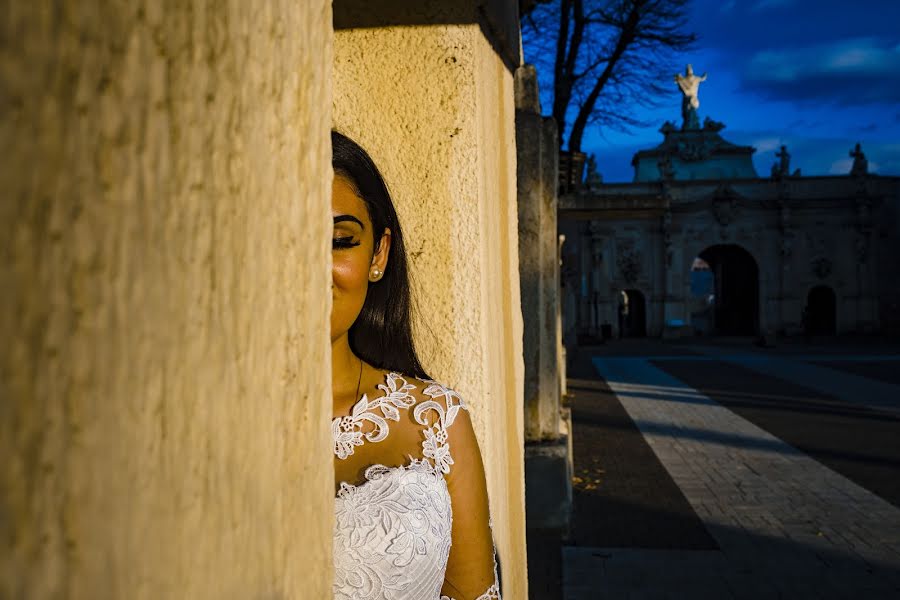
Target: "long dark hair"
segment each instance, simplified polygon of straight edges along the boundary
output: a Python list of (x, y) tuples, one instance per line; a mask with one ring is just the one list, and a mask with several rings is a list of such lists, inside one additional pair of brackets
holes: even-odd
[(350, 347), (356, 355), (373, 366), (425, 379), (430, 379), (419, 361), (412, 338), (410, 279), (402, 232), (388, 189), (377, 167), (364, 149), (343, 134), (332, 130), (332, 163), (335, 175), (344, 178), (354, 189), (365, 204), (373, 227), (375, 249), (379, 247), (384, 229), (389, 227), (391, 234), (388, 261), (382, 279), (370, 285), (361, 312), (349, 331)]

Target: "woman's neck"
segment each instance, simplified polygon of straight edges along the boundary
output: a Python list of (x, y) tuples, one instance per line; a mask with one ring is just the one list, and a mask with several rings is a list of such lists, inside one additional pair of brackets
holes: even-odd
[(333, 407), (336, 411), (340, 411), (346, 406), (356, 402), (356, 392), (360, 379), (362, 361), (353, 352), (349, 344), (349, 338), (347, 334), (332, 342), (332, 377)]

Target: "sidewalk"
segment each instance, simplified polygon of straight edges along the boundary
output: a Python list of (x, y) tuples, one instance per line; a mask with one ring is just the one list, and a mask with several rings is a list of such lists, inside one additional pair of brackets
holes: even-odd
[[(733, 355), (742, 344), (717, 344), (714, 348), (645, 341), (621, 344), (613, 343), (577, 354), (571, 375), (590, 375), (584, 364), (586, 355), (615, 397), (601, 394), (605, 383), (569, 382), (576, 388), (574, 433), (577, 445), (579, 433), (579, 402), (618, 402), (654, 454), (641, 462), (657, 460), (683, 496), (697, 520), (714, 541), (705, 548), (696, 544), (697, 534), (685, 536), (684, 543), (647, 545), (571, 546), (564, 549), (564, 592), (567, 599), (604, 597), (703, 598), (884, 598), (900, 596), (900, 509), (663, 370), (668, 358), (699, 373), (716, 372), (719, 355)], [(759, 399), (768, 410), (784, 410), (778, 391), (787, 384), (764, 373), (747, 370), (745, 377), (769, 377), (770, 397)], [(900, 421), (887, 411), (867, 414), (866, 426), (886, 427), (900, 439)], [(794, 347), (791, 352), (769, 353), (766, 359), (779, 368), (794, 354), (837, 353), (823, 347)], [(891, 383), (862, 381), (851, 374), (828, 370), (828, 380), (839, 383), (844, 374), (852, 383), (870, 385), (889, 395)], [(589, 460), (616, 461), (616, 456), (596, 456), (584, 448), (576, 449), (576, 471)], [(665, 513), (672, 496), (659, 476), (658, 512)], [(848, 410), (847, 427), (858, 427), (858, 412), (870, 410), (853, 403)], [(873, 350), (873, 362), (894, 356), (891, 346), (881, 346)], [(792, 375), (795, 384), (804, 383), (816, 395), (817, 381), (804, 380), (802, 372)], [(828, 399), (828, 411), (847, 406), (851, 398)], [(593, 385), (599, 389), (594, 397), (578, 399), (578, 390)], [(888, 460), (881, 468), (900, 477), (900, 465)], [(732, 394), (748, 386), (734, 376)], [(670, 538), (671, 527), (656, 530), (660, 538)], [(823, 375), (819, 367), (805, 371), (806, 377)], [(648, 482), (631, 481), (624, 488), (646, 486)], [(805, 419), (804, 413), (789, 413), (785, 418)], [(839, 384), (843, 397), (853, 387)], [(815, 411), (826, 403), (808, 403)]]

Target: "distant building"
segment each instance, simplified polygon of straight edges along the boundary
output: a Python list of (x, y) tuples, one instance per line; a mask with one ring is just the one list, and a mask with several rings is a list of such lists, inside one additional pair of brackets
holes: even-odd
[(770, 174), (760, 178), (752, 163), (754, 148), (732, 144), (719, 135), (724, 125), (707, 118), (701, 126), (694, 107), (686, 107), (681, 129), (667, 121), (661, 129), (665, 140), (656, 148), (637, 152), (632, 161), (636, 173), (632, 183), (591, 185), (565, 193), (559, 200), (559, 230), (567, 239), (563, 250), (564, 336), (567, 344), (606, 337), (706, 335), (710, 334), (759, 336), (900, 331), (900, 177), (871, 175), (859, 144), (851, 152), (855, 164), (846, 176), (802, 176), (798, 170), (791, 172), (788, 148), (782, 147)]

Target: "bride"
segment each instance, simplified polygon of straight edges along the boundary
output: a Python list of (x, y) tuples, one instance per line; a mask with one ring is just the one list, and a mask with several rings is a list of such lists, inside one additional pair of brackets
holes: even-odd
[(336, 599), (433, 600), (483, 600), (500, 599), (483, 464), (466, 405), (457, 392), (430, 379), (419, 362), (411, 336), (409, 280), (402, 233), (389, 193), (375, 164), (359, 144), (333, 131), (333, 304), (331, 330), (334, 417), (332, 423), (336, 484), (334, 546), (334, 595)]

